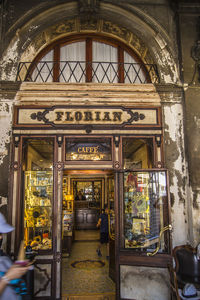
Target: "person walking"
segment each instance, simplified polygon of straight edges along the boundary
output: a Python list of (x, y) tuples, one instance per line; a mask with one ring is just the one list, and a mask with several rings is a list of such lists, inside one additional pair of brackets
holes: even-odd
[[(22, 299), (20, 294), (26, 293), (25, 291), (26, 289), (24, 281), (20, 278), (29, 270), (29, 266), (21, 266), (18, 264), (13, 263), (9, 257), (1, 251), (0, 256), (0, 300), (17, 300)], [(2, 244), (3, 238), (3, 234), (6, 234), (14, 230), (14, 227), (8, 224), (5, 219), (3, 215), (0, 212), (0, 249)]]
[(98, 228), (100, 228), (100, 242), (96, 251), (99, 257), (103, 256), (102, 255), (101, 249), (103, 244), (106, 244), (106, 257), (108, 260), (109, 256), (109, 235), (108, 218), (108, 208), (106, 205), (104, 209), (102, 209), (102, 213), (100, 215), (97, 225)]

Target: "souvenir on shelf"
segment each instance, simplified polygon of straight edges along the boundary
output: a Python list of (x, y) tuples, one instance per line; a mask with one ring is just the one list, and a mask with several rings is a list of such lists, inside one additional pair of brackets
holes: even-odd
[(159, 241), (159, 234), (161, 229), (164, 225), (163, 214), (163, 207), (167, 192), (166, 191), (166, 178), (164, 172), (152, 171), (146, 172), (139, 171), (135, 172), (125, 172), (124, 177), (124, 224), (125, 244), (125, 248), (138, 248), (143, 249), (145, 248), (154, 249)]
[(48, 250), (52, 248), (52, 206), (53, 184), (53, 175), (52, 171), (25, 171), (25, 202), (24, 229), (24, 240), (26, 246), (30, 245), (34, 250)]

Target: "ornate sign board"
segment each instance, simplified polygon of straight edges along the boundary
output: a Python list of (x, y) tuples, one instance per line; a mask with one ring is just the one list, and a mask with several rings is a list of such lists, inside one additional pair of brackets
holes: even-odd
[(142, 126), (143, 125), (156, 126), (160, 125), (158, 120), (160, 119), (158, 116), (159, 113), (158, 108), (134, 108), (118, 106), (108, 106), (104, 107), (100, 106), (66, 106), (68, 107), (60, 106), (55, 106), (51, 107), (40, 107), (42, 108), (34, 107), (25, 107), (16, 107), (17, 111), (17, 116), (15, 126), (19, 127), (24, 127), (33, 125), (35, 126), (39, 125), (40, 127), (44, 125), (51, 127), (82, 127), (86, 125), (90, 125), (104, 128), (107, 127), (124, 127), (128, 125), (132, 125), (133, 126), (138, 125)]

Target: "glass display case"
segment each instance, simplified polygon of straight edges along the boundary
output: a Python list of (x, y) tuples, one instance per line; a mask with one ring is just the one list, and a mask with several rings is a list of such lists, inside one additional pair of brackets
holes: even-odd
[[(166, 171), (132, 171), (124, 173), (124, 226), (125, 248), (130, 248), (152, 251), (155, 249), (159, 241), (159, 237), (160, 231), (167, 225), (165, 223), (167, 219), (164, 219), (164, 210), (167, 210), (167, 192)], [(161, 242), (160, 252), (164, 252), (166, 248), (165, 240), (163, 235)]]
[(74, 196), (70, 194), (64, 194), (63, 197), (63, 236), (71, 236), (73, 235), (74, 225)]
[(25, 244), (31, 246), (35, 250), (48, 250), (52, 248), (52, 210), (53, 188), (53, 171), (25, 171), (24, 192), (25, 190), (24, 201), (24, 236)]

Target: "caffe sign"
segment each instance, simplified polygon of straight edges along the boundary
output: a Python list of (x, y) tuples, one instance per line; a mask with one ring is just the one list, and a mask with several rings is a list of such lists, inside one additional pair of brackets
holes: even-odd
[(147, 109), (143, 109), (127, 108), (120, 106), (112, 106), (100, 107), (96, 106), (90, 107), (82, 106), (58, 107), (54, 106), (49, 108), (23, 108), (25, 107), (18, 108), (18, 116), (17, 121), (18, 125), (24, 125), (28, 124), (43, 125), (61, 126), (82, 125), (100, 125), (98, 126), (107, 125), (122, 126), (134, 124), (157, 124), (157, 108)]

